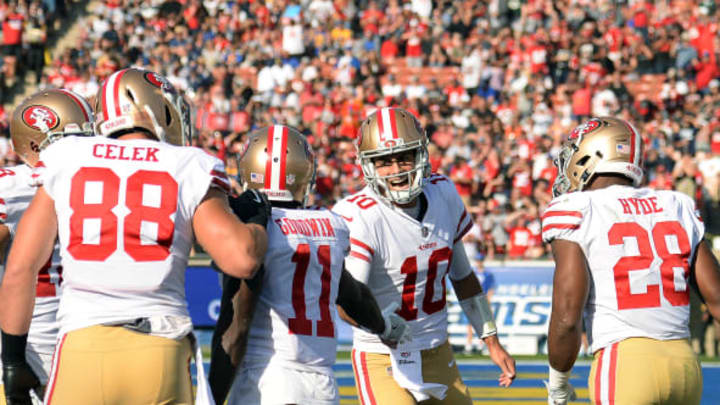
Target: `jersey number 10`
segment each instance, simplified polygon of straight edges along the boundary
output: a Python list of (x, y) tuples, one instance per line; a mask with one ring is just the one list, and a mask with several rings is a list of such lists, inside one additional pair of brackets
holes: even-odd
[[(438, 276), (438, 268), (440, 263), (447, 262), (447, 269), (449, 269), (452, 256), (452, 250), (448, 247), (443, 247), (432, 252), (428, 261), (428, 270), (422, 305), (423, 312), (429, 315), (442, 310), (446, 304), (446, 289), (445, 278), (447, 271), (443, 272), (441, 276), (441, 284), (442, 291), (439, 298), (433, 302), (433, 297), (435, 294), (435, 283)], [(418, 309), (415, 303), (417, 276), (418, 271), (417, 256), (411, 256), (404, 261), (401, 267), (401, 273), (406, 275), (403, 285), (402, 298), (402, 307), (397, 313), (408, 321), (417, 319), (418, 315)]]

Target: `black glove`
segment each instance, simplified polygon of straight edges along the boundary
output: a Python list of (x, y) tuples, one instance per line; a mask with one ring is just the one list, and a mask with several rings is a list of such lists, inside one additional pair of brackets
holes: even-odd
[(30, 394), (30, 390), (40, 390), (40, 381), (25, 360), (25, 349), (27, 341), (27, 334), (20, 336), (7, 334), (2, 331), (2, 351), (3, 373), (3, 382), (6, 401), (8, 405), (32, 405)]
[(7, 364), (3, 363), (3, 381), (5, 393), (5, 398), (8, 405), (33, 405), (30, 395), (30, 390), (36, 390), (36, 393), (40, 388), (40, 381), (27, 362), (13, 364)]
[(238, 218), (245, 223), (252, 223), (267, 227), (267, 222), (271, 215), (271, 204), (265, 194), (253, 189), (248, 189), (238, 197), (230, 197), (229, 200), (230, 207)]

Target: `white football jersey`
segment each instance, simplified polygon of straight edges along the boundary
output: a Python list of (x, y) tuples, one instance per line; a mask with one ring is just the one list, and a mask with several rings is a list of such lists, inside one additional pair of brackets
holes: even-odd
[[(58, 244), (56, 244), (51, 256), (39, 272), (36, 288), (36, 296), (33, 317), (30, 327), (28, 339), (31, 348), (40, 353), (49, 354), (53, 352), (58, 331), (56, 316), (62, 284), (60, 259)], [(19, 221), (35, 194), (37, 187), (31, 185), (32, 168), (23, 164), (19, 166), (0, 168), (0, 222), (8, 227), (12, 239), (15, 235)], [(6, 260), (11, 245), (9, 243), (5, 255)]]
[(663, 340), (689, 338), (689, 265), (704, 234), (704, 226), (696, 212), (693, 200), (678, 192), (616, 185), (598, 190), (572, 193), (555, 198), (548, 206), (542, 217), (542, 235), (545, 242), (561, 239), (577, 243), (582, 249), (587, 260), (591, 278), (591, 288), (585, 308), (585, 322), (591, 350), (595, 351), (630, 337), (645, 337)]
[(64, 284), (58, 317), (62, 333), (91, 325), (122, 322), (148, 316), (189, 316), (185, 296), (185, 271), (193, 239), (192, 220), (195, 210), (212, 185), (229, 191), (229, 184), (222, 161), (196, 148), (175, 146), (150, 140), (118, 140), (101, 137), (66, 137), (52, 144), (40, 154), (42, 166), (38, 173), (48, 195), (54, 200), (58, 221), (58, 231), (63, 269)]
[[(350, 230), (351, 251), (347, 260), (359, 260), (370, 263), (368, 274), (358, 274), (351, 265), (347, 266), (355, 278), (367, 284), (382, 310), (394, 302), (400, 306), (398, 312), (408, 323), (413, 340), (402, 348), (409, 351), (435, 348), (447, 340), (446, 277), (450, 269), (454, 245), (472, 228), (472, 221), (452, 181), (443, 176), (433, 175), (422, 189), (428, 204), (424, 217), (419, 221), (400, 210), (392, 207), (382, 201), (369, 186), (337, 203), (333, 209), (345, 219)], [(357, 350), (380, 353), (389, 353), (389, 349), (376, 336), (354, 327), (354, 345)], [(454, 281), (466, 275), (450, 275)]]
[(329, 210), (289, 209), (273, 208), (271, 221), (268, 225), (268, 248), (264, 261), (263, 285), (250, 328), (247, 351), (243, 364), (249, 368), (274, 364), (285, 367), (329, 374), (336, 358), (337, 311), (336, 302), (344, 258), (349, 249), (349, 232), (343, 220)]

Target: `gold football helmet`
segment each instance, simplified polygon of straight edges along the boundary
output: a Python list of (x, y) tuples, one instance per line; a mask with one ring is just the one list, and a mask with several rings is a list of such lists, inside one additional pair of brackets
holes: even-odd
[(283, 125), (274, 125), (255, 130), (250, 134), (243, 153), (238, 163), (238, 176), (244, 189), (256, 189), (267, 194), (269, 200), (287, 202), (296, 201), (305, 207), (310, 192), (315, 182), (315, 160), (309, 144), (304, 136), (296, 129)]
[(35, 166), (39, 158), (39, 153), (51, 143), (64, 136), (73, 135), (93, 136), (93, 112), (88, 102), (80, 95), (68, 90), (60, 89), (53, 89), (38, 92), (30, 96), (15, 108), (10, 123), (10, 130), (11, 142), (14, 150), (28, 166)]
[(126, 68), (113, 73), (101, 85), (96, 98), (96, 109), (97, 115), (96, 130), (99, 135), (115, 137), (131, 131), (142, 130), (150, 133), (160, 141), (176, 145), (190, 145), (192, 126), (190, 120), (190, 110), (188, 102), (164, 77), (153, 72), (135, 68)]
[(555, 162), (559, 170), (556, 180), (553, 186), (553, 194), (557, 196), (568, 192), (581, 191), (591, 182), (596, 174), (616, 174), (624, 176), (632, 180), (635, 187), (641, 184), (644, 172), (642, 168), (643, 144), (640, 134), (630, 123), (624, 120), (610, 117), (600, 117), (591, 119), (573, 130)]
[[(380, 108), (362, 122), (356, 142), (358, 154), (365, 180), (380, 197), (399, 204), (406, 204), (413, 201), (421, 192), (426, 180), (430, 174), (430, 167), (427, 147), (428, 139), (424, 130), (416, 118), (408, 111), (398, 108)], [(373, 159), (382, 156), (405, 152), (415, 150), (415, 163), (412, 170), (395, 174), (390, 176), (381, 176), (377, 174)], [(388, 179), (407, 175), (409, 187), (405, 190), (391, 190), (388, 184)]]

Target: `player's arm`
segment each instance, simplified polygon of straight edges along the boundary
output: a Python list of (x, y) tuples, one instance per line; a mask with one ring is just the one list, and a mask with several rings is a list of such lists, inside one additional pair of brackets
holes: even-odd
[[(377, 309), (378, 306), (367, 285), (369, 279), (371, 268), (371, 258), (357, 252), (353, 253), (354, 246), (351, 244), (350, 251), (348, 255), (345, 259), (339, 287), (337, 300), (339, 316), (346, 322), (355, 327), (360, 327), (359, 320), (354, 319), (355, 310), (354, 305), (358, 301), (362, 303), (362, 294), (368, 294), (373, 298), (371, 304)], [(363, 285), (361, 286), (355, 286), (355, 282)], [(363, 253), (369, 253), (366, 249)], [(361, 314), (361, 317), (366, 315)]]
[(552, 305), (548, 339), (549, 363), (555, 369), (562, 372), (571, 370), (581, 346), (582, 323), (582, 311), (589, 293), (589, 277), (584, 254), (579, 245), (573, 242), (556, 238), (551, 244), (552, 251), (556, 266), (554, 275)]
[(267, 234), (264, 226), (253, 223), (244, 224), (234, 215), (229, 206), (226, 194), (217, 188), (210, 188), (202, 202), (198, 206), (193, 217), (193, 228), (197, 240), (222, 271), (232, 276), (240, 278), (251, 278), (259, 268), (261, 264), (267, 249)]
[[(223, 287), (220, 311), (212, 339), (209, 379), (211, 389), (215, 402), (220, 404), (224, 403), (234, 378), (236, 369), (241, 363), (246, 351), (248, 334), (254, 311), (261, 291), (263, 276), (263, 269), (262, 264), (259, 269), (251, 279), (241, 279), (223, 274)], [(253, 190), (249, 190), (237, 197), (231, 197), (229, 201), (229, 207), (234, 215), (244, 223), (250, 226), (259, 226), (265, 229), (271, 212), (271, 205), (265, 196)], [(219, 264), (213, 261), (213, 267), (219, 268)]]
[(569, 382), (570, 372), (575, 361), (581, 345), (582, 325), (582, 311), (589, 293), (589, 276), (584, 254), (577, 243), (561, 239), (555, 239), (551, 242), (552, 252), (556, 266), (553, 283), (552, 309), (548, 334), (549, 372), (548, 392), (550, 400), (557, 404), (563, 404), (575, 398), (575, 392)]
[(341, 318), (353, 326), (357, 327), (361, 327), (375, 334), (380, 334), (384, 332), (385, 328), (385, 323), (378, 305), (369, 288), (364, 284), (354, 279), (353, 277), (347, 270), (343, 269), (339, 285), (337, 301), (338, 309)]
[(30, 403), (29, 389), (38, 389), (40, 382), (27, 363), (25, 357), (25, 350), (27, 343), (27, 337), (33, 310), (35, 295), (35, 284), (38, 272), (52, 252), (57, 233), (57, 221), (53, 201), (41, 186), (18, 224), (17, 237), (9, 255), (0, 291), (0, 325), (2, 329), (2, 347), (3, 381), (7, 404)]
[(487, 345), (490, 356), (494, 363), (500, 367), (502, 371), (499, 381), (502, 386), (510, 386), (516, 374), (515, 361), (506, 351), (500, 343), (497, 336), (497, 330), (492, 311), (487, 297), (484, 293), (478, 279), (472, 269), (461, 241), (457, 241), (454, 246), (450, 271), (450, 278), (457, 298), (462, 309), (476, 333)]
[(241, 363), (246, 351), (248, 334), (254, 311), (262, 286), (263, 271), (262, 267), (252, 279), (239, 279), (223, 274), (223, 290), (219, 317), (212, 337), (209, 382), (214, 399), (216, 404), (223, 404), (230, 389), (234, 378), (236, 369)]
[(693, 267), (694, 275), (699, 291), (705, 302), (711, 315), (716, 319), (720, 319), (720, 267), (714, 255), (710, 249), (704, 238), (698, 245)]
[(407, 322), (394, 312), (399, 305), (390, 306), (383, 311), (381, 311), (370, 289), (364, 284), (356, 280), (347, 270), (343, 269), (339, 285), (337, 303), (339, 316), (354, 327), (359, 327), (379, 336), (383, 343), (393, 348), (399, 343), (403, 343), (409, 339)]

